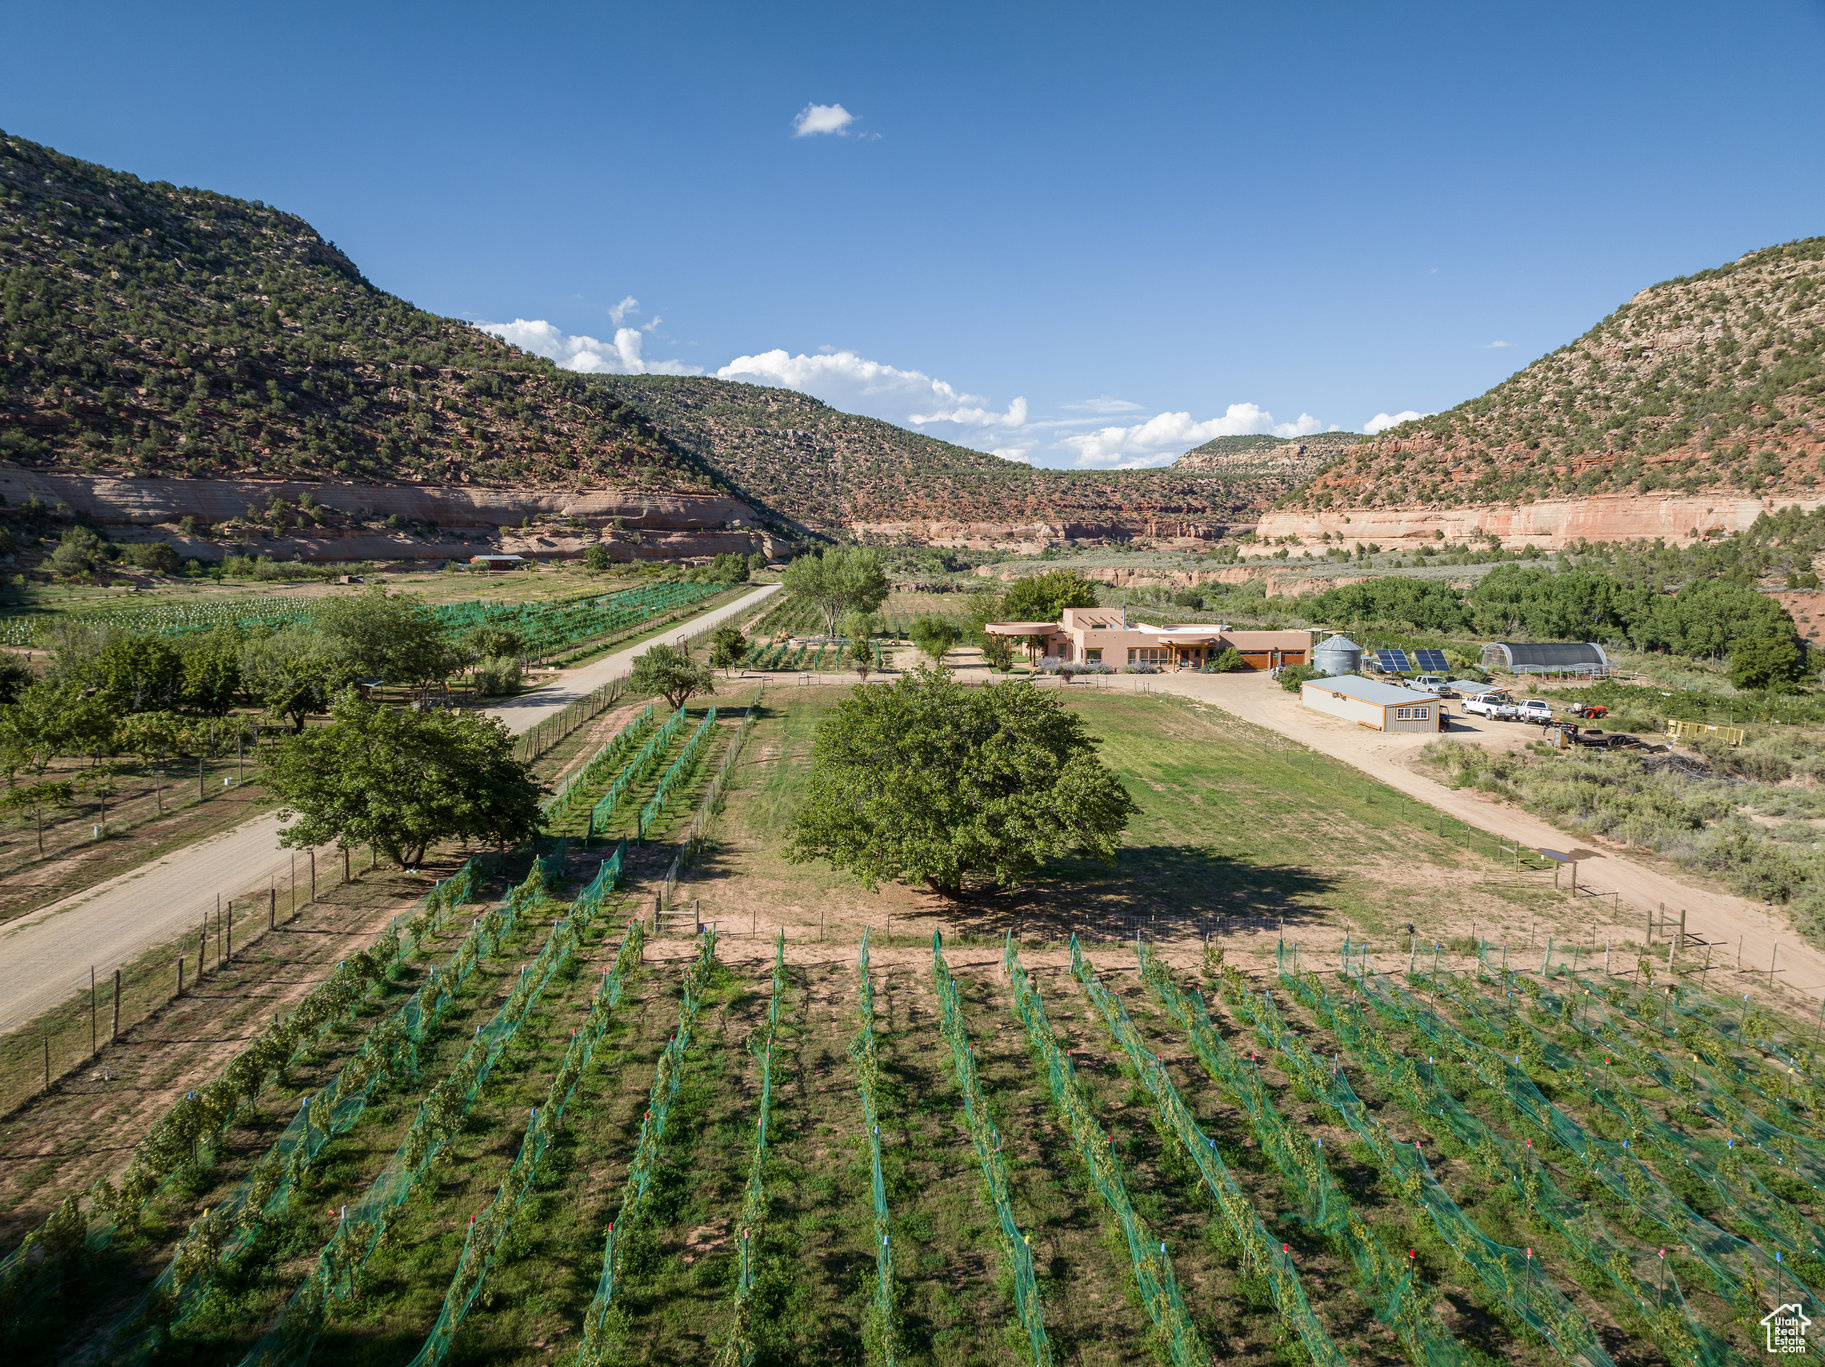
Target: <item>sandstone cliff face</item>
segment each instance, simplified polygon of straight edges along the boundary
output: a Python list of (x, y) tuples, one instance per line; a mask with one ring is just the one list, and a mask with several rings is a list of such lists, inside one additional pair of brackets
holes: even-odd
[(240, 517), (250, 505), (262, 509), (274, 497), (295, 504), (307, 493), (324, 507), (355, 518), (396, 516), (451, 527), (498, 528), (518, 523), (525, 517), (577, 517), (592, 525), (606, 525), (619, 517), (627, 527), (658, 530), (756, 529), (761, 522), (747, 505), (727, 496), (653, 492), (637, 489), (575, 490), (501, 489), (423, 485), (375, 485), (310, 481), (139, 479), (79, 474), (0, 465), (0, 494), (14, 507), (33, 496), (50, 505), (61, 504), (107, 525), (148, 525), (173, 522), (188, 514), (208, 523)]
[[(1821, 495), (1768, 499), (1728, 495), (1666, 496), (1611, 494), (1513, 505), (1488, 505), (1442, 508), (1335, 507), (1321, 510), (1285, 508), (1264, 514), (1255, 530), (1264, 543), (1288, 536), (1316, 542), (1329, 533), (1334, 543), (1349, 548), (1360, 542), (1375, 542), (1387, 550), (1434, 542), (1439, 531), (1445, 540), (1485, 539), (1492, 535), (1511, 548), (1533, 545), (1556, 550), (1580, 540), (1603, 542), (1663, 539), (1672, 544), (1685, 544), (1709, 536), (1747, 529), (1759, 515), (1793, 505), (1807, 512), (1825, 503)], [(1248, 548), (1253, 556), (1268, 553), (1269, 545)]]

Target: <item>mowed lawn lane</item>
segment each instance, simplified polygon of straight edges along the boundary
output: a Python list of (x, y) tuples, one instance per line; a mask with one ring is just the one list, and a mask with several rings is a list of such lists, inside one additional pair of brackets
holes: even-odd
[[(676, 1017), (676, 980), (683, 964), (649, 962), (633, 978), (582, 1079), (508, 1237), (503, 1241), (487, 1281), (456, 1338), (451, 1361), (548, 1362), (547, 1350), (573, 1350), (600, 1269), (601, 1235), (618, 1202), (656, 1060)], [(574, 993), (545, 1032), (552, 1046), (524, 1079), (532, 1085), (475, 1123), (492, 1131), (473, 1180), (426, 1197), (422, 1231), (403, 1221), (395, 1239), (400, 1255), (384, 1264), (377, 1257), (363, 1286), (360, 1311), (343, 1316), (338, 1327), (352, 1342), (337, 1360), (379, 1363), (403, 1362), (416, 1352), (438, 1311), (454, 1264), (448, 1246), (422, 1258), (412, 1244), (426, 1238), (443, 1239), (460, 1254), (468, 1217), (481, 1215), (518, 1150), (529, 1105), (542, 1103), (575, 1025), (581, 1022), (601, 980), (601, 961), (582, 965)], [(601, 947), (610, 955), (625, 931), (624, 922)], [(460, 1147), (450, 1166), (474, 1162)]]
[[(690, 1046), (680, 1070), (680, 1082), (644, 1215), (620, 1250), (623, 1285), (617, 1296), (603, 1360), (619, 1364), (708, 1362), (727, 1337), (739, 1262), (734, 1235), (749, 1165), (759, 1087), (759, 1070), (747, 1047), (749, 1038), (764, 1039), (769, 964), (752, 959), (715, 965), (707, 985)], [(600, 1247), (593, 1267), (600, 1271)]]
[[(1270, 928), (1284, 921), (1290, 937), (1306, 922), (1347, 923), (1372, 933), (1408, 923), (1437, 924), (1465, 909), (1467, 888), (1490, 866), (1484, 837), (1347, 766), (1224, 713), (1178, 698), (1088, 691), (1070, 697), (1070, 705), (1102, 741), (1101, 756), (1123, 781), (1142, 809), (1126, 831), (1114, 870), (1085, 860), (1055, 862), (1022, 900), (1034, 911), (1057, 906), (1071, 926), (1122, 916), (1151, 920), (1155, 935), (1213, 930), (1242, 922)], [(1473, 901), (1488, 902), (1487, 925), (1513, 894), (1476, 890)]]
[(962, 1115), (961, 1098), (948, 1064), (949, 1048), (941, 1036), (939, 1013), (926, 971), (903, 960), (889, 964), (877, 956), (870, 967), (875, 979), (883, 1179), (892, 1222), (904, 1362), (945, 1367), (1025, 1361), (1014, 1342), (1026, 1340), (1016, 1324), (998, 1244), (998, 1226)]
[[(1036, 1276), (1040, 1279), (1047, 1331), (1058, 1361), (1103, 1367), (1153, 1362), (1148, 1343), (1153, 1324), (1127, 1288), (1132, 1276), (1127, 1250), (1113, 1221), (1105, 1221), (1103, 1206), (1066, 1130), (1062, 1127), (997, 967), (952, 962), (974, 1046), (980, 1083), (1000, 1133), (1016, 1220), (1031, 1239)], [(985, 1210), (984, 1238), (992, 1238), (993, 1210)]]

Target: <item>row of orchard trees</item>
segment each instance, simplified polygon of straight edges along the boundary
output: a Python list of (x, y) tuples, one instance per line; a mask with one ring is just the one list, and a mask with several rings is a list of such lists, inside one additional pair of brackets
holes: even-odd
[(38, 774), (58, 755), (136, 754), (152, 764), (233, 745), (240, 728), (224, 720), (241, 707), (301, 733), (308, 717), (327, 712), (337, 694), (359, 679), (377, 679), (422, 691), (437, 688), (472, 666), (502, 687), (520, 643), (511, 631), (482, 624), (452, 639), (421, 600), (379, 588), (327, 604), (315, 630), (299, 627), (248, 631), (228, 626), (177, 637), (84, 623), (70, 623), (54, 631), (49, 666), (41, 679), (15, 656), (0, 667), (0, 764), (11, 784), (22, 772)]

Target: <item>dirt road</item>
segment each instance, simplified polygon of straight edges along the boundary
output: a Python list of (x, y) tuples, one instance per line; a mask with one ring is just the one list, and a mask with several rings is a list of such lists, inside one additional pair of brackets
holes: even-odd
[[(1631, 857), (1616, 847), (1575, 837), (1524, 811), (1469, 789), (1454, 789), (1411, 767), (1416, 753), (1437, 735), (1378, 733), (1303, 707), (1299, 699), (1260, 674), (1184, 675), (1111, 676), (1108, 686), (1171, 693), (1209, 703), (1358, 768), (1394, 788), (1474, 826), (1527, 847), (1583, 853), (1578, 870), (1579, 898), (1598, 927), (1611, 926), (1639, 941), (1648, 911), (1664, 905), (1673, 916), (1686, 909), (1689, 931), (1719, 944), (1714, 962), (1734, 971), (1740, 941), (1742, 964), (1767, 984), (1771, 953), (1784, 986), (1815, 1003), (1825, 996), (1825, 955), (1800, 939), (1781, 910), (1704, 886), (1665, 867)], [(1453, 703), (1451, 738), (1505, 749), (1539, 738), (1535, 727), (1463, 717)], [(1619, 911), (1604, 912), (1611, 892), (1619, 893)], [(1727, 976), (1712, 978), (1718, 991), (1729, 992)]]
[[(268, 814), (9, 922), (0, 932), (0, 1034), (13, 1029), (88, 985), (91, 965), (103, 976), (149, 949), (194, 929), (220, 896), (227, 900), (267, 888), (270, 880), (288, 873), (294, 852), (278, 848), (279, 819)], [(490, 711), (518, 734), (604, 683), (627, 673), (649, 640), (569, 672), (553, 684)], [(779, 588), (769, 584), (679, 626), (681, 636), (744, 614)]]

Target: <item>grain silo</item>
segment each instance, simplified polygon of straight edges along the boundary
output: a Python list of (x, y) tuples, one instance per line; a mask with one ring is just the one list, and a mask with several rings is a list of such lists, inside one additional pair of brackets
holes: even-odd
[(1312, 653), (1313, 666), (1323, 675), (1338, 676), (1359, 673), (1362, 661), (1362, 648), (1340, 633), (1331, 636), (1315, 646)]

